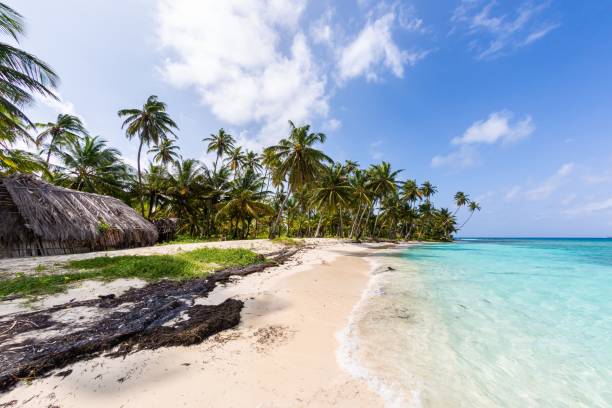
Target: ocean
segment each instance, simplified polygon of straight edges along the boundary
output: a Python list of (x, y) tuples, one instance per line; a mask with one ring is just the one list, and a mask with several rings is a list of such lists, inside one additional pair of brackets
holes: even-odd
[(351, 323), (341, 335), (340, 362), (355, 375), (366, 379), (393, 407), (612, 407), (612, 239), (469, 239), (446, 244), (423, 244), (399, 250), (384, 251), (374, 257), (375, 271), (370, 287), (351, 317)]

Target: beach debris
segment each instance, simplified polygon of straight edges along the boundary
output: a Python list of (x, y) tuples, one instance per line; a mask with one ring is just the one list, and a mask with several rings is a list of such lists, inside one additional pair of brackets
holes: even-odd
[[(42, 310), (17, 314), (0, 323), (0, 393), (7, 391), (23, 379), (31, 380), (78, 361), (102, 355), (116, 357), (141, 350), (175, 346), (186, 346), (200, 343), (210, 336), (238, 325), (243, 304), (241, 300), (229, 298), (217, 305), (202, 305), (194, 303), (197, 298), (205, 297), (219, 284), (226, 284), (230, 279), (262, 271), (269, 267), (282, 264), (301, 249), (284, 250), (276, 256), (261, 263), (243, 267), (231, 267), (216, 272), (206, 277), (180, 281), (163, 280), (138, 288), (133, 288), (119, 296), (102, 296), (92, 299), (57, 305)], [(95, 307), (106, 310), (95, 319), (88, 320), (87, 324), (75, 326), (55, 321), (51, 318), (55, 312), (80, 306)], [(38, 336), (41, 328), (54, 330), (58, 328), (71, 329), (51, 336)], [(176, 319), (184, 314), (187, 319)]]
[(281, 344), (286, 342), (289, 338), (292, 333), (287, 326), (277, 325), (272, 325), (270, 326), (262, 327), (255, 331), (253, 335), (255, 338), (255, 347), (257, 351), (262, 352), (273, 346)]
[(61, 371), (55, 374), (56, 377), (60, 377), (65, 378), (73, 372), (73, 370), (71, 369), (66, 369), (68, 370)]

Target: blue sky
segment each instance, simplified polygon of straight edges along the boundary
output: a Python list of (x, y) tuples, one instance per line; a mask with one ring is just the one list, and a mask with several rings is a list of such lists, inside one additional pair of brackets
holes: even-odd
[[(80, 115), (91, 132), (103, 136), (133, 163), (137, 146), (125, 139), (115, 112), (122, 108), (140, 106), (150, 93), (164, 100), (181, 128), (179, 142), (184, 156), (207, 160), (201, 139), (222, 126), (254, 150), (286, 135), (288, 118), (328, 133), (327, 151), (339, 161), (350, 157), (364, 166), (380, 160), (390, 161), (406, 178), (429, 179), (440, 188), (436, 203), (450, 206), (453, 193), (461, 188), (480, 201), (484, 210), (471, 220), (462, 236), (612, 236), (612, 3), (605, 1), (504, 1), (470, 0), (383, 2), (363, 0), (338, 2), (306, 0), (230, 1), (171, 0), (79, 1), (7, 0), (27, 18), (28, 32), (22, 46), (51, 64), (63, 79), (58, 91), (63, 103), (40, 101), (30, 112), (37, 121), (48, 121), (61, 111)], [(468, 215), (460, 211), (460, 222)]]

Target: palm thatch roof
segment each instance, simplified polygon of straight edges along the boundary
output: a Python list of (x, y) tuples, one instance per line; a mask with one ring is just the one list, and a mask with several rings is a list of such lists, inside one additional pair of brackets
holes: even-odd
[[(48, 184), (31, 175), (15, 174), (0, 179), (0, 227), (0, 257), (7, 256), (42, 255), (78, 252), (93, 250), (142, 246), (151, 245), (156, 242), (158, 234), (155, 226), (146, 220), (130, 207), (118, 199), (101, 195), (76, 191)], [(17, 249), (19, 254), (15, 255)]]

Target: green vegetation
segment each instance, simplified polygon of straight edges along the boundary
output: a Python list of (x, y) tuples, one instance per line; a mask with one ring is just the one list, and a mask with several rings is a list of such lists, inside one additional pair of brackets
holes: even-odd
[(193, 251), (174, 255), (101, 257), (68, 262), (67, 268), (76, 272), (48, 275), (32, 275), (18, 274), (15, 278), (0, 280), (0, 298), (11, 295), (29, 296), (56, 293), (65, 290), (68, 284), (86, 280), (95, 280), (110, 281), (122, 278), (136, 278), (148, 281), (155, 281), (166, 278), (171, 279), (187, 279), (201, 277), (215, 270), (232, 266), (244, 266), (262, 261), (262, 257), (251, 251), (244, 249), (226, 249), (204, 248)]
[(177, 244), (187, 244), (207, 242), (212, 242), (210, 241), (212, 240), (198, 237), (196, 237), (184, 234), (178, 234), (173, 240), (156, 244), (158, 246), (163, 246)]
[[(286, 137), (257, 153), (239, 145), (233, 136), (223, 129), (203, 139), (202, 151), (215, 154), (214, 165), (210, 167), (195, 159), (183, 158), (176, 143), (178, 126), (167, 112), (166, 104), (154, 95), (149, 96), (141, 108), (122, 109), (118, 111), (127, 138), (138, 143), (137, 169), (133, 169), (122, 159), (119, 151), (111, 147), (102, 138), (89, 136), (81, 121), (75, 116), (61, 115), (49, 123), (33, 126), (19, 108), (29, 103), (36, 94), (51, 95), (49, 88), (57, 79), (53, 71), (38, 59), (16, 48), (0, 43), (0, 94), (0, 176), (15, 172), (34, 173), (55, 184), (78, 190), (117, 197), (137, 209), (148, 219), (178, 218), (180, 238), (175, 243), (199, 242), (205, 240), (287, 236), (300, 238), (327, 236), (381, 239), (449, 240), (482, 207), (462, 191), (454, 195), (455, 209), (437, 208), (432, 200), (438, 195), (438, 188), (429, 181), (418, 182), (387, 162), (375, 163), (363, 168), (354, 161), (337, 162), (322, 149), (326, 134), (312, 131), (308, 124), (297, 126), (290, 120)], [(16, 40), (23, 30), (22, 16), (0, 2), (0, 32)], [(40, 157), (13, 147), (24, 141), (34, 143), (41, 153)], [(143, 154), (150, 161), (146, 169), (139, 168)], [(14, 75), (13, 68), (19, 71), (19, 81)], [(458, 221), (459, 215), (464, 219), (460, 227)], [(200, 157), (202, 152), (189, 152)]]
[(282, 236), (284, 237), (278, 237), (271, 240), (275, 243), (288, 246), (301, 246), (305, 245), (305, 241), (300, 239), (296, 239)]

